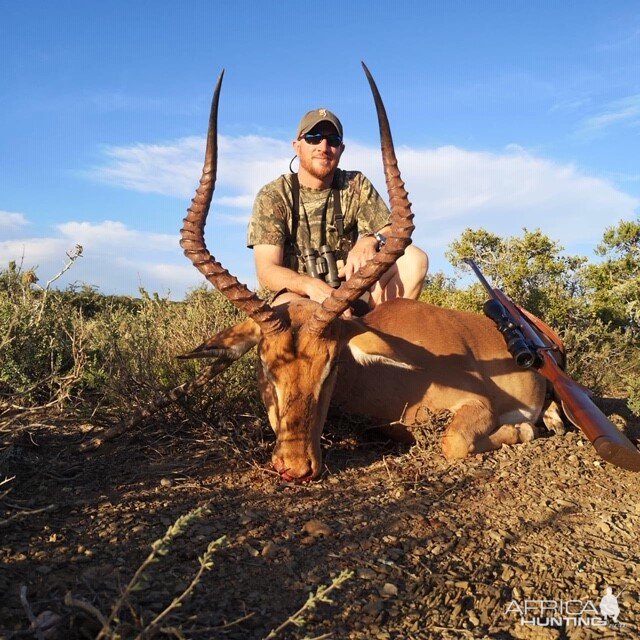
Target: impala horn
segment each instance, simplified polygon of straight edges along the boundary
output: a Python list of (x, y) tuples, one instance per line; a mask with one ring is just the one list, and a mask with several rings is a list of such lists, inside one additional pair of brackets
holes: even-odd
[(181, 233), (180, 246), (184, 249), (184, 253), (213, 286), (221, 292), (235, 307), (244, 312), (260, 326), (263, 335), (275, 334), (284, 330), (288, 327), (275, 313), (271, 307), (232, 275), (208, 252), (204, 238), (204, 229), (215, 186), (217, 163), (217, 119), (219, 98), (224, 72), (218, 78), (213, 97), (211, 107), (204, 164), (199, 186), (188, 210)]
[(383, 163), (392, 216), (391, 227), (386, 243), (375, 256), (359, 269), (349, 280), (345, 282), (328, 297), (316, 311), (306, 327), (308, 331), (319, 334), (353, 302), (378, 281), (383, 274), (394, 264), (411, 242), (411, 234), (414, 229), (411, 207), (398, 167), (386, 111), (374, 80), (364, 61), (362, 65), (372, 91), (378, 118)]

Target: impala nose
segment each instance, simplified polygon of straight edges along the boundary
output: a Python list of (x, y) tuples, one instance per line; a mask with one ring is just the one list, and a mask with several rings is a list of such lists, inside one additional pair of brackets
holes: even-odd
[(275, 470), (279, 473), (281, 478), (286, 482), (293, 482), (298, 483), (307, 482), (313, 479), (316, 474), (311, 460), (305, 456), (290, 460), (285, 460), (285, 458), (279, 455), (274, 455), (272, 459), (272, 463)]

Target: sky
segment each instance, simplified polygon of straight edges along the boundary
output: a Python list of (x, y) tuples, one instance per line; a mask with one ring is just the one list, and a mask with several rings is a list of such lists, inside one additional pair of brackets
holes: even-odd
[(428, 252), (432, 271), (453, 272), (444, 255), (448, 245), (466, 228), (483, 228), (503, 236), (538, 228), (562, 245), (568, 254), (592, 255), (606, 228), (640, 214), (640, 3), (620, 1), (367, 1), (307, 3), (286, 1), (72, 1), (0, 0), (0, 267), (14, 259), (26, 269), (35, 266), (42, 286), (59, 272), (76, 243), (83, 246), (83, 255), (56, 285), (88, 283), (103, 293), (136, 295), (139, 287), (178, 299), (204, 281), (178, 248), (180, 224), (200, 178), (211, 93), (220, 70), (225, 69), (219, 121), (220, 145), (218, 179), (206, 234), (209, 250), (244, 283), (256, 286), (252, 252), (246, 248), (246, 228), (254, 198), (260, 187), (288, 170), (296, 124), (307, 110), (325, 106), (338, 114), (344, 125), (346, 149), (340, 167), (362, 170), (386, 198), (374, 105), (359, 62), (364, 59), (374, 76), (387, 108), (401, 170), (415, 213), (414, 243)]

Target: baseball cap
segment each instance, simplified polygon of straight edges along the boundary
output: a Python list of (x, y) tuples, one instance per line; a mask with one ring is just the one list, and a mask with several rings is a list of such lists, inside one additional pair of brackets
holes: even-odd
[(316, 126), (319, 122), (329, 122), (334, 126), (341, 137), (343, 136), (343, 130), (341, 122), (336, 115), (327, 109), (323, 108), (319, 108), (307, 112), (302, 118), (298, 126), (296, 138), (298, 138), (307, 133)]

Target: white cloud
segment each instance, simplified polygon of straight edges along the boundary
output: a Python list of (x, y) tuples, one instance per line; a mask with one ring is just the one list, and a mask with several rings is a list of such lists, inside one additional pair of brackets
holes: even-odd
[(178, 234), (153, 234), (133, 229), (120, 222), (106, 221), (96, 223), (72, 221), (58, 225), (49, 237), (18, 239), (0, 241), (0, 265), (5, 265), (13, 259), (25, 268), (37, 267), (41, 281), (46, 282), (59, 272), (67, 259), (66, 255), (77, 243), (83, 246), (82, 256), (57, 284), (63, 286), (75, 282), (83, 282), (96, 286), (105, 293), (135, 294), (140, 285), (151, 291), (170, 292), (174, 298), (181, 298), (187, 289), (200, 285), (205, 280), (183, 257), (178, 245)]
[(23, 213), (4, 211), (0, 210), (0, 230), (7, 231), (13, 231), (19, 228), (26, 226), (28, 222)]
[[(596, 241), (610, 220), (632, 215), (639, 202), (602, 178), (585, 175), (574, 165), (557, 163), (531, 154), (516, 144), (510, 144), (502, 154), (468, 150), (452, 146), (425, 149), (402, 147), (397, 150), (401, 170), (411, 196), (418, 221), (417, 237), (428, 244), (433, 221), (438, 223), (440, 233), (456, 221), (456, 230), (462, 222), (471, 226), (488, 226), (497, 231), (517, 233), (523, 226), (540, 229), (567, 244), (575, 240)], [(201, 172), (204, 139), (190, 137), (165, 145), (141, 145), (109, 150), (107, 165), (92, 172), (95, 178), (137, 190), (178, 196), (184, 199), (191, 197)], [(217, 191), (214, 201), (216, 207), (238, 209), (243, 213), (224, 212), (224, 221), (244, 223), (250, 212), (252, 200), (261, 186), (287, 170), (291, 154), (289, 144), (280, 140), (257, 136), (220, 136)], [(358, 168), (371, 178), (380, 191), (384, 189), (379, 148), (348, 142), (342, 165), (346, 168)]]
[(549, 112), (568, 112), (566, 113), (574, 112), (587, 106), (591, 103), (591, 97), (584, 97), (582, 98), (577, 98), (562, 100), (554, 104), (550, 107)]
[(65, 256), (65, 251), (73, 249), (73, 244), (60, 238), (31, 238), (27, 239), (23, 239), (0, 241), (0, 265), (4, 265), (10, 261), (13, 260), (20, 264), (24, 264), (27, 268), (40, 265), (57, 259), (62, 260)]
[[(143, 192), (150, 192), (182, 198), (192, 197), (201, 174), (206, 139), (197, 137), (188, 137), (163, 145), (138, 144), (126, 147), (109, 147), (105, 148), (106, 164), (91, 170), (87, 175), (99, 181)], [(234, 207), (250, 207), (255, 194), (261, 186), (287, 170), (289, 161), (293, 155), (290, 144), (271, 138), (252, 135), (235, 137), (220, 136), (218, 142), (218, 177), (217, 188), (223, 192), (222, 197), (217, 199), (218, 204)]]
[(216, 202), (220, 205), (244, 209), (251, 209), (254, 200), (254, 196), (250, 195), (243, 195), (239, 196), (225, 196), (217, 198)]
[(601, 112), (584, 120), (579, 129), (579, 133), (588, 135), (592, 135), (610, 127), (617, 125), (636, 126), (640, 126), (640, 94), (635, 94), (607, 104)]
[[(597, 243), (605, 227), (622, 217), (632, 217), (640, 202), (603, 179), (584, 175), (573, 165), (561, 164), (529, 154), (511, 144), (508, 151), (501, 154), (466, 150), (451, 146), (429, 149), (399, 148), (397, 153), (399, 165), (416, 215), (415, 242), (428, 248), (435, 246), (434, 233), (450, 242), (465, 227), (483, 227), (502, 235), (519, 233), (523, 227), (540, 229), (569, 248), (581, 242)], [(384, 187), (380, 160), (369, 147), (351, 145), (347, 165), (362, 168), (378, 187)]]
[(73, 221), (57, 225), (57, 228), (64, 237), (90, 250), (94, 249), (99, 250), (116, 246), (129, 249), (162, 249), (171, 250), (176, 248), (178, 242), (177, 235), (145, 233), (129, 228), (121, 222), (107, 220), (100, 223), (80, 222)]

